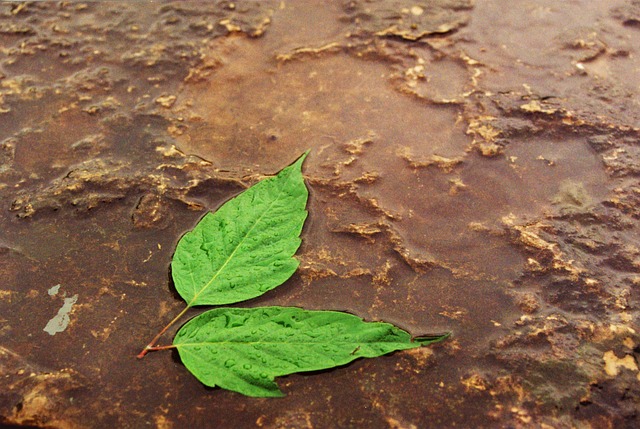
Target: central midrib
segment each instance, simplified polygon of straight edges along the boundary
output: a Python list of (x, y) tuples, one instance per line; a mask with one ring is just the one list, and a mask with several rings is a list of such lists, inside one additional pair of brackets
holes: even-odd
[(227, 344), (232, 345), (320, 345), (324, 344), (331, 345), (356, 345), (360, 346), (364, 345), (387, 344), (398, 344), (415, 346), (416, 349), (421, 343), (413, 342), (389, 341), (363, 342), (355, 340), (352, 342), (344, 342), (329, 340), (321, 341), (315, 341), (294, 342), (278, 341), (224, 341), (212, 342), (184, 343), (172, 344), (176, 347), (205, 347), (214, 345), (223, 345)]
[(200, 291), (196, 293), (192, 299), (187, 305), (189, 309), (197, 299), (216, 279), (219, 275), (229, 263), (238, 250), (255, 227), (260, 222), (263, 217), (269, 210), (279, 199), (282, 193), (282, 188), (280, 188), (277, 196), (262, 213), (246, 234), (245, 234), (221, 267), (218, 270), (212, 278), (205, 285)]

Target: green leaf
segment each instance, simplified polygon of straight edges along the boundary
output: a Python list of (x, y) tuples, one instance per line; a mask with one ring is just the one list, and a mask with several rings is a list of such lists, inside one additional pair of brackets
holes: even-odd
[(206, 214), (192, 231), (185, 234), (178, 243), (171, 265), (173, 279), (177, 290), (188, 306), (229, 304), (254, 298), (282, 284), (294, 273), (300, 263), (293, 257), (301, 242), (299, 236), (307, 215), (306, 206), (308, 194), (301, 172), (302, 163), (307, 154), (305, 153), (296, 162), (273, 177), (261, 181), (227, 202), (215, 212)]
[(172, 274), (176, 288), (187, 303), (186, 308), (165, 326), (137, 356), (141, 359), (149, 352), (176, 347), (185, 366), (205, 385), (217, 386), (251, 396), (262, 397), (284, 396), (275, 382), (275, 377), (293, 373), (331, 368), (345, 364), (362, 357), (375, 357), (395, 351), (423, 346), (446, 338), (449, 334), (411, 338), (410, 334), (390, 324), (382, 322), (368, 323), (354, 315), (331, 311), (309, 311), (298, 308), (266, 307), (249, 309), (225, 308), (210, 310), (188, 321), (177, 333), (171, 346), (156, 346), (159, 338), (193, 306), (235, 303), (259, 296), (283, 283), (295, 272), (299, 263), (293, 256), (300, 245), (300, 234), (307, 215), (306, 206), (308, 194), (301, 172), (306, 153), (292, 165), (282, 170), (277, 176), (265, 179), (223, 205), (216, 212), (205, 215), (195, 228), (180, 239), (172, 261)]
[(274, 377), (300, 372), (326, 369), (342, 365), (362, 357), (376, 357), (398, 350), (414, 348), (446, 338), (447, 334), (412, 340), (410, 334), (390, 324), (382, 322), (365, 322), (355, 315), (332, 311), (312, 311), (289, 307), (262, 307), (253, 309), (231, 308), (221, 308), (210, 310), (190, 320), (179, 331), (173, 341), (185, 366), (204, 384), (212, 387), (217, 386), (250, 396), (261, 397), (271, 397), (284, 396), (274, 381)]

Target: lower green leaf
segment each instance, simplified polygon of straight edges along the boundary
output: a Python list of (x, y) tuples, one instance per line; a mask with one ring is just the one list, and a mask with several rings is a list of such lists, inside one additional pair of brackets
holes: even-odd
[(291, 307), (261, 307), (252, 309), (232, 308), (219, 308), (208, 311), (190, 320), (177, 333), (173, 343), (177, 349), (184, 364), (203, 384), (212, 387), (217, 386), (253, 397), (271, 397), (284, 396), (274, 381), (275, 377), (299, 372), (319, 370), (340, 366), (362, 357), (376, 357), (398, 350), (415, 348), (444, 339), (449, 334), (412, 339), (409, 333), (388, 323), (380, 322), (365, 322), (355, 315), (333, 311), (312, 311)]

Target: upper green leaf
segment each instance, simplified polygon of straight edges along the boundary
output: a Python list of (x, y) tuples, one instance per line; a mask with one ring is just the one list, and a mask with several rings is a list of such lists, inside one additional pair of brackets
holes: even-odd
[(197, 305), (215, 305), (239, 302), (256, 297), (280, 285), (294, 273), (300, 263), (293, 257), (301, 242), (299, 238), (307, 213), (305, 206), (309, 195), (300, 171), (306, 153), (293, 164), (285, 168), (275, 176), (261, 181), (224, 204), (216, 212), (205, 215), (192, 231), (185, 234), (178, 243), (171, 265), (173, 279), (177, 290), (189, 307)]
[(447, 335), (424, 337), (413, 341), (409, 333), (390, 324), (381, 322), (365, 322), (355, 315), (332, 311), (311, 311), (298, 308), (274, 307), (262, 307), (253, 309), (231, 308), (221, 308), (210, 310), (190, 320), (178, 332), (173, 341), (185, 366), (204, 384), (211, 387), (218, 386), (250, 396), (263, 397), (284, 396), (274, 381), (275, 377), (298, 372), (326, 369), (345, 364), (361, 357), (376, 357), (393, 351), (418, 347), (446, 338)]

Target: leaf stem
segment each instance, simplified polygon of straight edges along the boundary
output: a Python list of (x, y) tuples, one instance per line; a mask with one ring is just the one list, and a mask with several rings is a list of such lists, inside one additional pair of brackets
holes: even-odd
[(158, 333), (145, 347), (137, 356), (138, 359), (142, 359), (149, 351), (163, 350), (167, 348), (171, 348), (174, 346), (155, 346), (156, 343), (163, 334), (174, 324), (187, 312), (190, 307), (188, 305)]
[(156, 351), (167, 350), (175, 348), (177, 348), (178, 347), (172, 344), (171, 345), (157, 346), (150, 347), (147, 349), (144, 350), (151, 351)]

